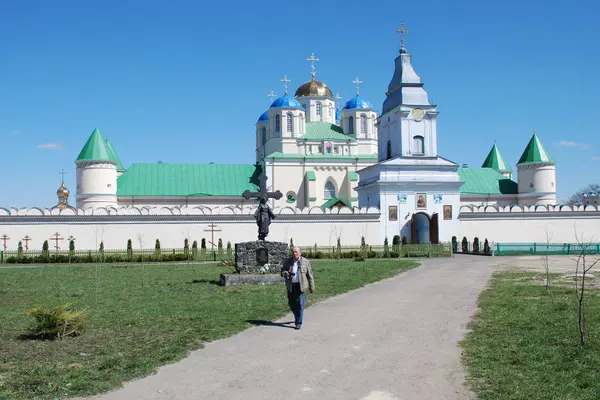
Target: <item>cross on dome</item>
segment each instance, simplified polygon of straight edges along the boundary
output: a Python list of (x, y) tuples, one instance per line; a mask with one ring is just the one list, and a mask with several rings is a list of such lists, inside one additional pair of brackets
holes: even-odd
[(280, 80), (284, 85), (285, 90), (285, 94), (289, 93), (288, 92), (287, 90), (288, 88), (288, 83), (292, 81), (287, 78), (287, 75), (284, 75), (284, 78)]
[(62, 184), (64, 184), (64, 176), (67, 172), (64, 171), (64, 169), (60, 169), (62, 170), (58, 173), (62, 175)]
[(277, 95), (272, 89), (271, 92), (267, 95), (270, 99), (270, 103), (272, 103), (277, 96)]
[(314, 53), (312, 53), (310, 57), (305, 60), (310, 61), (311, 61), (311, 65), (312, 71), (311, 73), (313, 81), (315, 78), (316, 73), (315, 70), (315, 61), (320, 61), (319, 59), (315, 57)]
[(405, 36), (409, 33), (407, 28), (406, 30), (405, 27), (404, 21), (401, 21), (401, 28), (397, 30), (397, 34), (398, 32), (401, 36), (401, 48), (400, 52), (403, 53), (407, 52), (406, 51), (404, 44)]
[(351, 81), (356, 84), (357, 94), (358, 96), (359, 92), (359, 85), (364, 82), (359, 80), (359, 79), (358, 75), (354, 81)]

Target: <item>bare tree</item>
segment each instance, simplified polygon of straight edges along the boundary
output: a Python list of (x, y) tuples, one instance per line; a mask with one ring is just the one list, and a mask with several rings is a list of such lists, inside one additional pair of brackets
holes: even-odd
[(549, 256), (549, 251), (550, 245), (553, 235), (549, 234), (548, 229), (545, 230), (546, 237), (545, 246), (545, 250), (541, 258), (542, 263), (544, 267), (546, 279), (546, 290), (547, 294), (550, 294), (550, 279)]
[(583, 348), (585, 344), (584, 315), (584, 301), (586, 278), (587, 274), (600, 260), (600, 258), (596, 258), (588, 262), (587, 256), (592, 252), (592, 246), (595, 247), (597, 246), (591, 242), (593, 240), (585, 241), (583, 234), (579, 237), (575, 227), (575, 235), (578, 246), (578, 255), (576, 259), (576, 267), (574, 281), (575, 279), (575, 286), (578, 302), (578, 324), (580, 340), (580, 344)]
[(583, 201), (584, 195), (591, 193), (596, 193), (600, 192), (600, 185), (596, 184), (591, 184), (586, 187), (581, 189), (571, 196), (567, 202), (567, 205), (582, 205)]

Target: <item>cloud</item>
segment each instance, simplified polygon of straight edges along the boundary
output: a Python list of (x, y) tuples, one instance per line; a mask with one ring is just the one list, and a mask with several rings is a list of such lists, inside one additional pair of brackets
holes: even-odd
[(8, 132), (9, 135), (18, 135), (22, 134), (22, 131), (20, 130), (13, 130)]
[(574, 148), (576, 147), (582, 149), (589, 149), (590, 145), (584, 143), (573, 141), (562, 140), (561, 142), (555, 143), (556, 145), (566, 147)]
[(600, 161), (600, 157), (592, 157), (592, 160), (596, 161)]
[(58, 150), (62, 150), (63, 148), (63, 146), (59, 144), (53, 143), (49, 143), (45, 144), (39, 144), (35, 147), (42, 149)]

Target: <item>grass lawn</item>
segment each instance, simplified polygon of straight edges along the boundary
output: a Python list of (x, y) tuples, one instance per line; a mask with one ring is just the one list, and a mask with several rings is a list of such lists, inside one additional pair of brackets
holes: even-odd
[[(220, 273), (231, 273), (231, 268), (208, 264), (154, 264), (131, 264), (123, 266), (87, 265), (0, 268), (0, 399), (31, 399), (37, 396), (86, 395), (98, 393), (118, 386), (124, 381), (150, 373), (160, 366), (184, 358), (189, 350), (201, 348), (202, 343), (226, 337), (250, 327), (252, 320), (274, 320), (288, 312), (284, 285), (265, 285), (221, 287), (216, 284)], [(314, 260), (313, 264), (317, 291), (307, 297), (307, 306), (321, 300), (397, 274), (417, 266), (416, 262), (403, 260), (349, 261), (326, 261)], [(19, 338), (34, 320), (23, 312), (34, 306), (48, 307), (71, 301), (75, 309), (86, 309), (86, 329), (81, 336), (62, 340), (27, 340)]]
[(587, 289), (584, 309), (587, 343), (582, 349), (579, 345), (579, 333), (577, 325), (577, 299), (572, 278), (558, 275), (553, 276), (552, 296), (547, 296), (544, 284), (544, 276), (539, 274), (516, 272), (501, 272), (493, 276), (488, 289), (482, 294), (479, 301), (480, 311), (472, 323), (471, 330), (462, 343), (464, 364), (467, 368), (471, 387), (480, 399), (560, 399), (595, 400), (600, 399), (600, 289)]

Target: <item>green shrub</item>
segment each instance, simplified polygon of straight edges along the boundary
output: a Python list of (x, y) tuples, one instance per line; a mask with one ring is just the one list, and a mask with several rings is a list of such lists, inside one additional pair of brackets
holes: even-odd
[(468, 242), (466, 237), (463, 237), (461, 244), (461, 247), (462, 253), (468, 253)]
[(19, 241), (18, 244), (18, 257), (19, 259), (23, 257), (24, 253), (23, 247), (22, 245), (22, 241)]
[[(47, 240), (46, 239), (43, 243), (42, 250), (42, 258), (47, 259), (49, 256), (49, 245)], [(46, 260), (45, 262), (47, 262)]]
[(452, 251), (453, 253), (457, 253), (458, 251), (458, 245), (457, 238), (456, 236), (452, 236)]
[(189, 240), (186, 238), (184, 241), (184, 254), (186, 257), (186, 259), (189, 258)]
[(408, 243), (408, 241), (406, 236), (402, 236), (401, 243), (403, 245), (409, 244)]
[(195, 259), (199, 258), (198, 257), (198, 244), (196, 240), (195, 240), (192, 245), (192, 257)]
[(34, 318), (35, 322), (29, 329), (29, 334), (35, 338), (44, 338), (48, 339), (52, 338), (62, 339), (68, 336), (75, 336), (80, 335), (84, 327), (84, 311), (77, 311), (71, 308), (71, 304), (68, 303), (50, 308), (37, 307), (27, 310), (25, 314)]
[(475, 253), (479, 253), (480, 247), (480, 245), (478, 237), (475, 237), (473, 243), (473, 252)]
[(491, 250), (488, 239), (486, 238), (485, 237), (484, 244), (484, 250), (483, 248), (484, 254), (491, 254)]
[(386, 258), (390, 256), (389, 243), (387, 237), (386, 237), (384, 241), (384, 248), (383, 257)]
[(160, 256), (161, 254), (161, 245), (159, 239), (156, 239), (155, 246), (155, 254), (156, 256)]
[(133, 260), (133, 256), (132, 243), (131, 239), (128, 239), (127, 244), (127, 257), (128, 261), (132, 261)]

